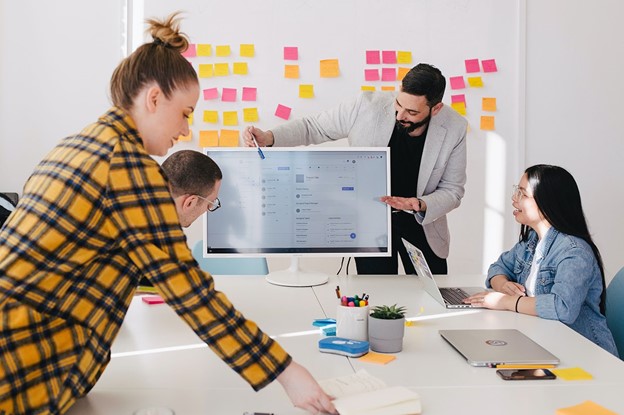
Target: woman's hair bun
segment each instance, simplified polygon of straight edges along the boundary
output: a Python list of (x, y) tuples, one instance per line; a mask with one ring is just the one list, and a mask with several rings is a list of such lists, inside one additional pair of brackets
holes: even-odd
[(146, 20), (146, 22), (149, 26), (147, 30), (154, 40), (154, 44), (159, 44), (182, 53), (189, 47), (189, 40), (185, 33), (179, 32), (180, 22), (179, 11), (171, 14), (163, 21), (155, 19), (154, 18)]

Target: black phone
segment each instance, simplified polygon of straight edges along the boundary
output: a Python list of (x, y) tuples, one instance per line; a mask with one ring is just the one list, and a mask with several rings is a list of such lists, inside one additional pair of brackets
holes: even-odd
[(495, 372), (505, 380), (531, 380), (552, 379), (556, 379), (556, 375), (551, 371), (547, 369), (500, 369)]

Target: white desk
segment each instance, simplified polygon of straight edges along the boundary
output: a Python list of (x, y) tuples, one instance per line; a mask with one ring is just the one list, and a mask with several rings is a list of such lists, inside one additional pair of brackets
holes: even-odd
[[(420, 282), (414, 276), (366, 276), (332, 277), (327, 285), (310, 288), (289, 288), (269, 285), (262, 277), (215, 277), (218, 289), (226, 293), (238, 309), (281, 343), (289, 353), (318, 379), (344, 376), (361, 368), (393, 385), (408, 386), (421, 395), (424, 414), (478, 413), (483, 414), (553, 414), (557, 408), (573, 405), (589, 399), (624, 415), (624, 400), (620, 396), (624, 387), (624, 363), (596, 346), (561, 323), (509, 312), (482, 310), (447, 311), (420, 289)], [(165, 406), (174, 409), (177, 415), (222, 414), (241, 414), (245, 411), (261, 411), (279, 414), (303, 414), (293, 407), (277, 382), (257, 393), (209, 350), (167, 305), (150, 306), (135, 298), (113, 348), (113, 359), (100, 380), (87, 397), (79, 401), (70, 411), (70, 415), (129, 414), (142, 407)], [(424, 311), (406, 331), (403, 352), (399, 353), (396, 360), (384, 366), (364, 364), (355, 359), (319, 353), (317, 349), (318, 334), (311, 325), (314, 318), (335, 317), (338, 302), (334, 290), (339, 284), (343, 294), (368, 293), (372, 304), (398, 304), (408, 306), (408, 318), (414, 317), (423, 306)], [(559, 379), (552, 381), (503, 381), (495, 373), (495, 369), (472, 367), (437, 334), (438, 330), (453, 328), (517, 328), (558, 356), (562, 367), (581, 367), (593, 375), (595, 380), (568, 382)], [(466, 278), (438, 277), (441, 285), (482, 285), (482, 276)], [(146, 350), (151, 352), (134, 355), (122, 354)], [(186, 349), (165, 349), (177, 346), (190, 346)]]

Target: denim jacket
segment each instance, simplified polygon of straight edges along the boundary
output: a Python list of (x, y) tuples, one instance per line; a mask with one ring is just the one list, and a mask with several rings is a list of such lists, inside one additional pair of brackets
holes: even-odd
[[(545, 237), (543, 245), (543, 256), (537, 277), (535, 289), (536, 311), (539, 317), (560, 321), (617, 357), (617, 350), (611, 333), (607, 326), (605, 316), (600, 313), (600, 298), (603, 288), (600, 270), (592, 249), (583, 239), (559, 232), (554, 228), (550, 228)], [(507, 276), (510, 280), (524, 285), (529, 275), (535, 250), (539, 240), (536, 232), (532, 229), (527, 240), (519, 242), (510, 250), (502, 254), (497, 261), (489, 267), (486, 285), (491, 288), (491, 278), (500, 274)]]

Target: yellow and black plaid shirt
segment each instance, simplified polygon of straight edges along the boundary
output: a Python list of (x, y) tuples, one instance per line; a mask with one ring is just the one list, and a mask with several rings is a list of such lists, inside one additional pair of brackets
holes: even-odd
[(190, 252), (163, 174), (159, 166), (145, 151), (132, 120), (120, 109), (114, 108), (79, 134), (65, 139), (40, 163), (26, 184), (20, 203), (0, 233), (0, 414), (62, 414), (94, 385), (109, 361), (111, 345), (119, 329), (141, 276), (148, 278), (158, 289), (165, 300), (219, 356), (257, 390), (271, 382), (291, 361), (290, 356), (277, 344), (235, 310), (227, 298), (214, 289), (213, 279), (199, 269)]

